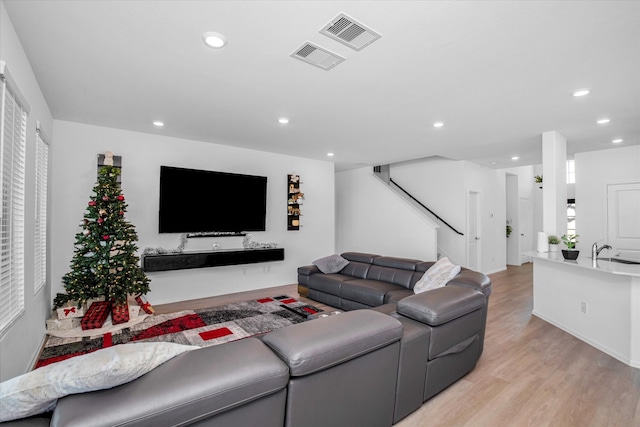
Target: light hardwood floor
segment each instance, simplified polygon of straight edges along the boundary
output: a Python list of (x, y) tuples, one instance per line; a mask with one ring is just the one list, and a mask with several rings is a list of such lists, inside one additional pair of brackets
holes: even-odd
[[(510, 267), (505, 271), (491, 275), (493, 290), (490, 300), (484, 352), (475, 370), (427, 402), (417, 411), (398, 423), (398, 427), (475, 426), (595, 426), (640, 426), (640, 370), (629, 367), (565, 332), (532, 315), (532, 265), (526, 264), (520, 267)], [(156, 307), (159, 313), (223, 304), (229, 302), (282, 294), (298, 297), (296, 284), (269, 289), (165, 305)], [(329, 307), (301, 298), (323, 309)]]

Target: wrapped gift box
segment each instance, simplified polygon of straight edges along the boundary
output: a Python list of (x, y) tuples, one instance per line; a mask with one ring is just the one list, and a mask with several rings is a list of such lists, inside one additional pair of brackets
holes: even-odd
[(125, 303), (117, 305), (113, 302), (111, 308), (112, 322), (114, 325), (128, 322), (130, 319), (129, 307), (126, 301)]
[(58, 319), (65, 319), (70, 318), (83, 317), (85, 313), (85, 307), (83, 306), (78, 307), (76, 302), (71, 301), (67, 305), (63, 307), (57, 308)]
[(135, 305), (129, 304), (129, 314), (130, 318), (134, 318), (138, 316), (139, 316), (141, 307), (137, 305)]
[(140, 295), (135, 298), (136, 301), (146, 314), (153, 314), (155, 311), (153, 307), (151, 305), (143, 295)]
[(73, 318), (58, 319), (58, 316), (56, 312), (54, 312), (51, 318), (46, 320), (46, 326), (48, 331), (64, 331), (79, 328), (81, 324), (81, 318), (77, 317)]
[(111, 310), (111, 306), (110, 302), (104, 301), (100, 302), (93, 302), (82, 319), (81, 324), (82, 329), (84, 330), (101, 328), (104, 324)]

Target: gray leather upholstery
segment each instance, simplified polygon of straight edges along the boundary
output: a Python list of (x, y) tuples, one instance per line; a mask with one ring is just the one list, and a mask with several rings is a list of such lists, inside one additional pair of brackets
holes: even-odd
[(272, 331), (264, 336), (263, 341), (288, 365), (291, 377), (308, 375), (360, 356), (400, 340), (402, 333), (402, 326), (399, 321), (383, 314), (368, 310), (360, 310), (319, 319)]
[[(112, 389), (89, 393), (71, 395), (59, 400), (50, 425), (63, 427), (110, 426), (122, 425), (133, 426), (177, 426), (201, 421), (208, 418), (210, 423), (216, 415), (240, 406), (251, 412), (251, 403), (273, 395), (267, 408), (253, 421), (258, 425), (281, 426), (284, 419), (285, 392), (277, 393), (285, 389), (289, 377), (288, 367), (259, 340), (251, 338), (243, 340), (196, 350), (179, 355), (134, 381)], [(220, 425), (244, 425), (235, 421), (236, 417), (227, 416), (229, 423)]]
[[(309, 284), (309, 297), (351, 312), (313, 320), (273, 331), (258, 339), (251, 338), (192, 351), (176, 357), (136, 380), (112, 389), (70, 396), (60, 399), (50, 421), (52, 426), (175, 426), (179, 425), (214, 426), (390, 426), (420, 407), (422, 403), (455, 382), (474, 368), (482, 353), (491, 282), (487, 276), (465, 269), (445, 287), (415, 295), (410, 288), (432, 263), (360, 253), (344, 253), (351, 263), (338, 274), (323, 274), (313, 265), (298, 268), (299, 284)], [(5, 424), (9, 426), (24, 427), (50, 425), (46, 415)]]
[[(371, 307), (391, 302), (397, 302), (412, 295), (415, 284), (434, 263), (406, 258), (401, 258), (354, 252), (346, 252), (340, 255), (350, 263), (337, 274), (323, 274), (314, 266), (304, 266), (298, 268), (298, 284), (307, 288), (312, 299), (346, 310), (350, 310)], [(460, 273), (449, 282), (446, 286), (458, 286), (477, 290), (482, 293), (488, 298), (491, 293), (491, 281), (487, 276), (481, 273), (462, 268)]]
[(482, 308), (486, 303), (486, 298), (481, 292), (475, 291), (469, 292), (466, 288), (462, 288), (454, 286), (446, 286), (440, 288), (418, 294), (405, 298), (397, 303), (397, 312), (405, 316), (432, 326), (436, 326), (450, 321), (468, 313)]
[(403, 327), (399, 321), (389, 316), (369, 310), (358, 310), (315, 320), (277, 330), (265, 335), (264, 342), (271, 347), (289, 367), (291, 376), (288, 387), (286, 420), (285, 425), (293, 427), (302, 426), (392, 426), (400, 349), (400, 339), (403, 333)]

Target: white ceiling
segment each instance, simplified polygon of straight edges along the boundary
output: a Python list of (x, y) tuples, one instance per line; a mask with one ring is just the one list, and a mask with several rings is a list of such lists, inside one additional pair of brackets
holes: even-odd
[[(336, 162), (337, 170), (402, 161), (436, 155), (470, 161), (496, 168), (541, 163), (541, 133), (554, 130), (567, 137), (569, 154), (615, 147), (610, 140), (623, 137), (623, 145), (640, 144), (640, 1), (132, 1), (3, 0), (55, 119), (230, 145)], [(359, 52), (318, 32), (342, 11), (383, 36)], [(289, 56), (307, 40), (347, 59), (327, 72)], [(220, 51), (204, 46), (201, 35), (209, 30), (225, 34), (229, 45)], [(570, 93), (584, 87), (592, 89), (588, 97), (574, 98)], [(163, 120), (167, 125), (160, 129), (153, 126), (152, 120)], [(597, 118), (610, 117), (608, 125), (596, 125)], [(289, 125), (278, 124), (278, 117), (290, 117)], [(444, 121), (444, 128), (431, 127), (434, 121)]]

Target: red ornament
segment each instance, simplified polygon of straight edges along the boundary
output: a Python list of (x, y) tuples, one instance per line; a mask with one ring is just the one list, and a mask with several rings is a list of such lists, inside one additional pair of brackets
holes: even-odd
[(108, 201), (109, 199), (109, 197), (105, 195), (105, 196), (102, 197), (103, 202), (104, 201)]
[(108, 241), (110, 237), (108, 236), (110, 235), (104, 235), (102, 236), (103, 240)]
[(124, 215), (124, 211), (119, 211), (119, 213), (118, 211), (119, 215), (122, 215), (120, 216)]
[(123, 195), (119, 195), (118, 197), (117, 195), (117, 200), (120, 201), (124, 201), (125, 199)]
[(96, 206), (96, 202), (92, 200), (93, 201), (91, 201), (87, 204), (90, 206)]
[(100, 224), (102, 224), (104, 221), (104, 219), (102, 218), (98, 218), (97, 222)]

